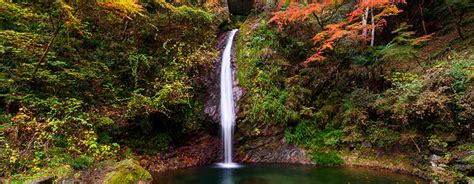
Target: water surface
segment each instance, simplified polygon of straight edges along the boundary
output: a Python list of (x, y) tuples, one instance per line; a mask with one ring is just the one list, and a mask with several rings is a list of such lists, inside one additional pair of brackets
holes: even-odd
[(229, 169), (221, 168), (214, 166), (186, 169), (159, 173), (154, 176), (154, 183), (165, 184), (314, 184), (343, 184), (347, 183), (354, 184), (405, 184), (428, 183), (420, 178), (411, 176), (388, 172), (361, 168), (344, 168), (322, 167), (295, 165), (244, 165), (239, 168)]

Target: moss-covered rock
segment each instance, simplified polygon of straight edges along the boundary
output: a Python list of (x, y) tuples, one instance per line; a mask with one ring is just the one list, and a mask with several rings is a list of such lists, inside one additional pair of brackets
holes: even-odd
[[(69, 175), (73, 172), (73, 168), (68, 165), (64, 165), (59, 167), (53, 168), (46, 168), (42, 170), (42, 171), (32, 175), (24, 174), (15, 175), (10, 181), (6, 180), (5, 183), (26, 183), (30, 184), (39, 183), (53, 183), (59, 181), (63, 178), (68, 176)], [(2, 183), (1, 179), (0, 183)]]
[(142, 183), (146, 183), (151, 182), (152, 178), (151, 174), (139, 165), (137, 161), (131, 159), (127, 159), (119, 162), (115, 165), (116, 169), (113, 171), (107, 174), (103, 183), (112, 184), (129, 184)]

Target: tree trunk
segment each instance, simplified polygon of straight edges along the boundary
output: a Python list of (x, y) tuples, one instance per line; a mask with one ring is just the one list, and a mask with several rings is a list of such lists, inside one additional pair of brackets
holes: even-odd
[(371, 34), (371, 41), (370, 46), (374, 46), (375, 34), (375, 22), (373, 12), (373, 8), (369, 11), (371, 11), (371, 22), (372, 26), (370, 27), (372, 27)]
[(39, 68), (43, 62), (44, 62), (47, 55), (50, 49), (62, 26), (62, 24), (60, 24), (53, 33), (53, 34), (43, 53), (36, 66), (32, 74), (32, 78), (30, 79), (34, 80), (36, 78), (36, 74)]
[(364, 38), (363, 43), (362, 41), (362, 46), (364, 49), (367, 45), (367, 41), (364, 39), (366, 39), (368, 35), (367, 25), (368, 13), (369, 9), (370, 8), (366, 7), (365, 12), (362, 16), (362, 25), (363, 29), (362, 31), (362, 35)]
[(369, 8), (367, 7), (363, 16), (362, 17), (362, 22), (363, 30), (362, 34), (363, 36), (367, 36), (367, 34), (368, 32), (366, 27), (367, 25), (368, 14)]
[(465, 10), (461, 10), (458, 16), (458, 20), (456, 24), (457, 30), (458, 33), (461, 39), (465, 39), (465, 38), (462, 32), (462, 25), (463, 17), (466, 11)]
[(428, 34), (424, 18), (424, 14), (422, 5), (424, 4), (424, 0), (423, 0), (419, 3), (419, 7), (421, 18), (422, 27), (425, 35), (427, 35)]
[(464, 13), (462, 11), (458, 16), (458, 13), (454, 13), (454, 12), (450, 6), (449, 5), (447, 6), (449, 11), (452, 16), (456, 18), (457, 16), (458, 18), (458, 19), (455, 23), (456, 28), (457, 32), (461, 39), (464, 39), (464, 37), (462, 33), (461, 25), (463, 16)]

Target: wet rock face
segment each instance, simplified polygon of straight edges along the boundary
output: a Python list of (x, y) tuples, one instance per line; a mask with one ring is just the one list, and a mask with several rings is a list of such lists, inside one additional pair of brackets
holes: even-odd
[(220, 34), (218, 37), (218, 43), (217, 48), (220, 54), (221, 53), (219, 57), (214, 59), (213, 65), (211, 67), (211, 72), (206, 75), (205, 81), (206, 89), (207, 87), (206, 94), (206, 101), (205, 105), (204, 110), (206, 116), (206, 120), (207, 120), (213, 123), (219, 123), (219, 87), (220, 77), (219, 79), (220, 73), (220, 63), (222, 52), (225, 46), (225, 42), (228, 34)]
[(285, 143), (284, 138), (284, 134), (283, 129), (275, 126), (269, 125), (267, 127), (263, 128), (259, 135), (251, 136), (243, 136), (237, 138), (236, 161), (244, 163), (289, 163), (310, 164), (312, 163), (309, 158), (309, 156), (306, 151), (295, 146)]
[(220, 138), (206, 135), (197, 138), (185, 146), (180, 147), (175, 150), (173, 150), (166, 154), (161, 154), (147, 157), (140, 161), (140, 164), (148, 170), (152, 172), (159, 172), (181, 168), (185, 168), (192, 167), (208, 165), (214, 163), (221, 161), (222, 154), (221, 151), (221, 143)]
[(458, 155), (457, 158), (453, 159), (453, 168), (468, 175), (470, 175), (474, 174), (474, 150), (470, 150), (472, 151), (467, 151)]
[[(228, 33), (223, 33), (218, 36), (218, 43), (217, 48), (220, 54), (219, 57), (214, 59), (213, 65), (210, 73), (207, 74), (205, 80), (207, 90), (206, 93), (206, 101), (204, 109), (206, 116), (207, 120), (213, 123), (219, 123), (220, 119), (219, 111), (220, 95), (220, 74), (222, 55), (224, 49), (226, 45)], [(233, 85), (234, 101), (236, 102), (240, 99), (244, 92), (242, 88), (239, 87), (239, 83), (236, 76), (237, 68), (235, 60), (236, 58), (235, 53), (236, 49), (235, 42), (238, 37), (238, 31), (234, 38), (234, 43), (231, 54), (232, 60), (232, 65)], [(238, 114), (239, 110), (236, 105), (235, 112)]]

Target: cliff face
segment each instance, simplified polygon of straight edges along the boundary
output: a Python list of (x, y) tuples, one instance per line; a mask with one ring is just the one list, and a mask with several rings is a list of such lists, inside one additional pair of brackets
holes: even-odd
[[(207, 120), (213, 123), (219, 123), (220, 121), (219, 109), (220, 91), (220, 69), (222, 57), (222, 53), (225, 47), (228, 35), (228, 31), (224, 33), (220, 33), (218, 37), (218, 43), (216, 47), (219, 53), (219, 57), (214, 59), (214, 63), (212, 61), (211, 72), (206, 75), (205, 84), (207, 89), (206, 92), (206, 101), (204, 109), (206, 116), (206, 120)], [(232, 67), (233, 71), (232, 73), (234, 81), (233, 82), (233, 87), (234, 101), (238, 102), (244, 93), (243, 89), (239, 87), (239, 83), (236, 74), (237, 66), (235, 60), (236, 59), (235, 54), (236, 47), (234, 42), (232, 49)], [(238, 113), (239, 111), (239, 106), (235, 106), (235, 112)], [(235, 40), (239, 35), (238, 31), (235, 36)]]
[[(284, 139), (284, 129), (280, 127), (276, 126), (268, 125), (264, 125), (259, 130), (258, 135), (254, 134), (253, 136), (242, 136), (242, 134), (237, 134), (236, 144), (237, 148), (236, 159), (238, 162), (247, 163), (286, 163), (309, 164), (313, 164), (309, 157), (306, 151), (294, 145), (288, 144)], [(241, 129), (245, 129), (246, 127), (240, 126)]]

